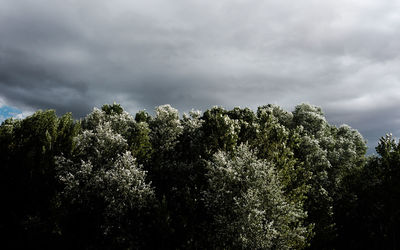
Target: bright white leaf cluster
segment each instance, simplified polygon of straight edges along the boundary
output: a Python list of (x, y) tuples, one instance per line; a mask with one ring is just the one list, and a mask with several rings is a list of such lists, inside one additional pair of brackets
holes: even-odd
[(256, 155), (250, 151), (247, 145), (241, 144), (234, 155), (229, 154), (221, 151), (215, 154), (213, 160), (208, 163), (209, 188), (205, 194), (206, 207), (211, 211), (214, 222), (213, 232), (218, 247), (233, 246), (244, 249), (288, 249), (304, 246), (307, 230), (300, 222), (307, 216), (302, 209), (289, 202), (282, 191), (283, 186), (280, 182), (275, 167), (266, 161), (257, 159)]
[(156, 111), (156, 116), (151, 124), (151, 135), (153, 143), (159, 151), (165, 151), (172, 150), (176, 144), (178, 136), (182, 133), (183, 129), (181, 122), (179, 118), (179, 114), (177, 109), (173, 108), (169, 105), (161, 105), (156, 108), (155, 113)]
[[(84, 130), (81, 134), (76, 137), (76, 146), (73, 158), (58, 157), (56, 162), (59, 179), (64, 186), (61, 199), (65, 202), (68, 202), (88, 211), (101, 211), (107, 224), (101, 226), (106, 232), (109, 231), (114, 219), (120, 219), (130, 211), (134, 211), (146, 207), (146, 202), (153, 198), (154, 193), (149, 184), (145, 182), (146, 173), (141, 167), (137, 165), (134, 158), (128, 148), (126, 140), (116, 130), (124, 132), (124, 129), (113, 127), (113, 121), (106, 120), (101, 116), (102, 111), (96, 110), (88, 116), (86, 121), (91, 130)], [(130, 118), (126, 117), (128, 122), (132, 122)], [(101, 207), (97, 207), (100, 201)]]
[(86, 116), (82, 123), (84, 129), (93, 130), (100, 124), (104, 124), (104, 123), (108, 122), (113, 131), (124, 136), (128, 134), (130, 128), (135, 121), (132, 115), (125, 111), (123, 111), (119, 114), (120, 113), (114, 113), (108, 114), (103, 110), (96, 108), (94, 108), (92, 112)]

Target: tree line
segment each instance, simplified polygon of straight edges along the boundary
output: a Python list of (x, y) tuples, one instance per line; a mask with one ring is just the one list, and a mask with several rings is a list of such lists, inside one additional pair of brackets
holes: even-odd
[(132, 116), (118, 104), (106, 104), (77, 122), (69, 112), (59, 118), (54, 110), (39, 111), (24, 119), (7, 119), (0, 126), (0, 190), (1, 204), (0, 232), (4, 249), (394, 249), (399, 248), (400, 192), (400, 145), (390, 134), (382, 137), (376, 149), (378, 155), (366, 156), (366, 142), (358, 131), (346, 125), (338, 127), (329, 124), (325, 118), (321, 108), (307, 104), (297, 105), (292, 113), (274, 105), (261, 106), (255, 112), (247, 108), (236, 108), (229, 110), (219, 107), (214, 107), (204, 112), (194, 111), (180, 116), (177, 110), (168, 105), (156, 107), (154, 117), (143, 110)]

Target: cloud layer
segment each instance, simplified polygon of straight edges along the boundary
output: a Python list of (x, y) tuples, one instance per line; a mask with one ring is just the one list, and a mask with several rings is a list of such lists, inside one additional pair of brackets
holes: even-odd
[(400, 136), (400, 69), (400, 2), (396, 0), (379, 1), (369, 0), (351, 1), (345, 0), (319, 1), (315, 0), (295, 1), (223, 0), (219, 1), (203, 0), (149, 0), (145, 1), (125, 0), (106, 1), (50, 0), (0, 0), (0, 98), (5, 104), (15, 106), (23, 110), (54, 108), (60, 113), (71, 111), (78, 117), (88, 113), (92, 107), (116, 101), (132, 112), (142, 109), (152, 110), (157, 105), (168, 103), (184, 112), (193, 108), (203, 110), (214, 105), (252, 107), (272, 103), (278, 104), (289, 110), (301, 102), (308, 102), (323, 107), (330, 121), (336, 124), (346, 123), (360, 130), (369, 141), (373, 142), (388, 131)]

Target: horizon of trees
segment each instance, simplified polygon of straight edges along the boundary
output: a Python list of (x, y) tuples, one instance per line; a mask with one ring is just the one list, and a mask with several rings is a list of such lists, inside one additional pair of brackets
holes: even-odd
[(153, 116), (142, 110), (132, 116), (116, 103), (103, 105), (101, 109), (96, 108), (83, 119), (74, 120), (70, 112), (59, 117), (54, 110), (39, 111), (21, 120), (9, 118), (0, 124), (0, 192), (3, 202), (0, 223), (0, 231), (5, 249), (54, 249), (303, 249), (398, 249), (400, 202), (400, 145), (390, 134), (382, 137), (376, 149), (378, 155), (366, 156), (366, 142), (358, 131), (346, 125), (338, 127), (328, 123), (320, 107), (300, 103), (291, 113), (275, 105), (260, 106), (255, 112), (247, 108), (234, 108), (228, 111), (221, 107), (214, 107), (203, 112), (195, 111), (181, 115), (168, 104), (157, 107)]

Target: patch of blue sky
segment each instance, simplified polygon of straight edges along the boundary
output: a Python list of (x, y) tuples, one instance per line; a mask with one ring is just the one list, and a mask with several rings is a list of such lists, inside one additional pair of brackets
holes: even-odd
[(12, 117), (16, 117), (22, 115), (22, 111), (14, 107), (9, 106), (5, 105), (4, 105), (0, 107), (0, 123), (1, 123), (8, 118)]

